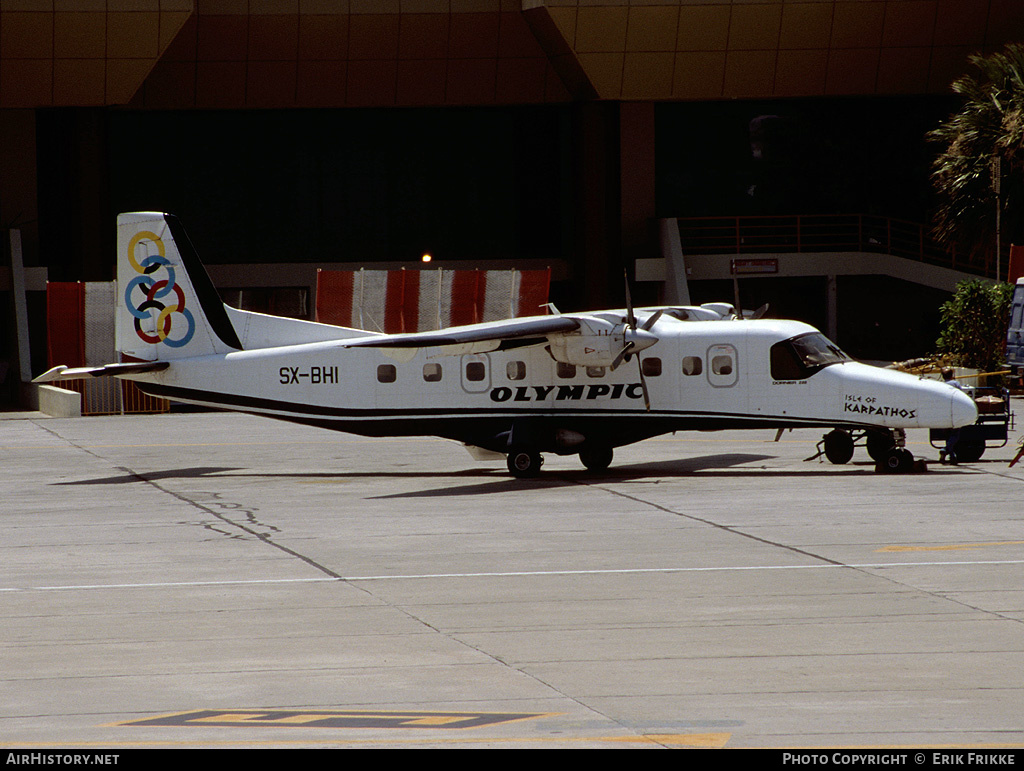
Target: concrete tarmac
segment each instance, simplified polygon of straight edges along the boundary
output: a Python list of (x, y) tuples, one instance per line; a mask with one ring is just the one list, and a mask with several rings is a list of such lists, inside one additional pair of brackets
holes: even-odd
[[(678, 434), (619, 449), (610, 471), (591, 475), (572, 457), (548, 457), (541, 479), (510, 479), (502, 463), (479, 463), (453, 442), (423, 438), (367, 439), (237, 414), (176, 414), (58, 420), (31, 414), (0, 421), (0, 618), (0, 746), (5, 748), (256, 747), (1024, 747), (1024, 464), (1008, 469), (1020, 433), (976, 463), (903, 476), (876, 474), (863, 448), (845, 467), (808, 460), (822, 431), (761, 431)], [(915, 431), (908, 446), (919, 457), (937, 459), (924, 431)]]

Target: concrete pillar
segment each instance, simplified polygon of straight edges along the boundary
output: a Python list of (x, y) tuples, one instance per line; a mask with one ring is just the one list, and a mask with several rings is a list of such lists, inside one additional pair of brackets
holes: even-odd
[(573, 123), (574, 143), (575, 226), (576, 238), (574, 261), (582, 276), (575, 300), (580, 309), (596, 309), (608, 306), (610, 298), (623, 298), (620, 234), (618, 103), (590, 102), (575, 106)]
[(619, 142), (622, 260), (632, 274), (636, 259), (656, 258), (659, 254), (659, 234), (655, 214), (655, 179), (656, 167), (655, 144), (655, 105), (650, 102), (625, 102), (620, 105), (620, 123)]
[(660, 302), (670, 305), (691, 305), (685, 259), (682, 248), (677, 218), (665, 218), (659, 220), (660, 251), (665, 263), (665, 276), (663, 292)]
[[(620, 305), (624, 302), (624, 268), (633, 283), (635, 260), (656, 257), (660, 254), (658, 225), (655, 219), (655, 146), (654, 104), (649, 103), (587, 102), (574, 107), (575, 165), (577, 260), (583, 274), (580, 308), (592, 309)], [(638, 302), (652, 302), (657, 298), (640, 296)]]
[(36, 126), (35, 111), (30, 109), (0, 110), (0, 220), (5, 228), (18, 228), (21, 232), (21, 240), (25, 265), (38, 265), (38, 228)]

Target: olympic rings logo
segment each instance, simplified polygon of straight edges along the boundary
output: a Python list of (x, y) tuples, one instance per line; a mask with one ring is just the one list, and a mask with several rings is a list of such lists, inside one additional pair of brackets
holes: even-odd
[[(179, 348), (185, 346), (193, 337), (196, 325), (193, 315), (185, 306), (185, 297), (180, 285), (175, 282), (175, 273), (171, 263), (166, 259), (163, 241), (155, 234), (148, 231), (140, 231), (134, 235), (129, 243), (127, 257), (132, 267), (139, 275), (131, 280), (126, 287), (124, 296), (126, 307), (134, 318), (134, 328), (140, 339), (149, 344), (164, 343), (170, 347)], [(140, 262), (136, 257), (136, 249), (142, 241), (150, 241), (156, 248), (158, 254), (148, 255)], [(142, 329), (142, 321), (152, 318), (153, 313), (157, 313), (155, 333), (148, 333)], [(177, 313), (187, 325), (187, 329), (180, 337), (171, 337), (172, 329), (176, 324), (180, 333), (182, 325), (173, 318)], [(139, 289), (143, 298), (137, 302), (132, 296)], [(164, 274), (158, 278), (156, 274), (162, 270)]]

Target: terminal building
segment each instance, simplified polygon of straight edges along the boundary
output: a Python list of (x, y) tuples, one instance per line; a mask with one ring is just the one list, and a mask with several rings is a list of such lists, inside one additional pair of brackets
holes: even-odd
[(120, 211), (159, 210), (178, 214), (224, 295), (309, 318), (314, 267), (415, 267), (426, 252), (441, 266), (551, 268), (552, 300), (564, 310), (622, 306), (624, 271), (639, 303), (729, 300), (814, 323), (859, 357), (895, 359), (929, 352), (940, 304), (957, 279), (991, 270), (931, 244), (928, 131), (956, 107), (949, 83), (970, 70), (968, 58), (1024, 39), (1024, 4), (1010, 0), (0, 0), (0, 227), (4, 230), (0, 293), (6, 331), (0, 340), (0, 403), (15, 401), (20, 371), (13, 296), (25, 286), (33, 374), (46, 368), (45, 281), (110, 281), (114, 272), (114, 218)]

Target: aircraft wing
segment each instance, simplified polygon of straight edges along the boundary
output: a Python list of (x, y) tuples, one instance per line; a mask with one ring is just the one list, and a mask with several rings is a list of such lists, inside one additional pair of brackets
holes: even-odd
[(499, 344), (503, 341), (521, 341), (525, 338), (544, 338), (549, 335), (574, 331), (580, 329), (580, 321), (564, 315), (538, 318), (518, 319), (457, 327), (444, 330), (418, 333), (384, 334), (344, 341), (340, 347), (419, 348), (441, 346), (458, 346), (476, 343), (494, 343)]

